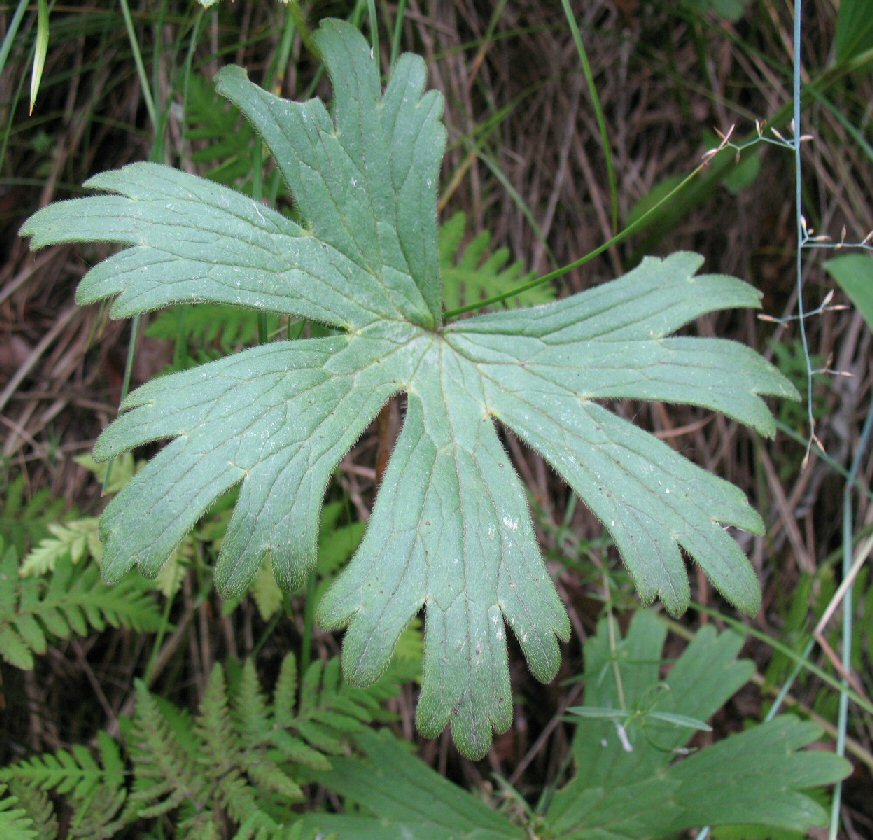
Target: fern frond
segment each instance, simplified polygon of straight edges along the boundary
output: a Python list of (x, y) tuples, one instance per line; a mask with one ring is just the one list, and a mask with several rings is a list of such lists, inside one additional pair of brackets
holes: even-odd
[(239, 772), (233, 772), (223, 778), (217, 789), (217, 797), (225, 810), (236, 823), (241, 826), (237, 836), (244, 831), (250, 836), (263, 835), (274, 836), (280, 827), (267, 813), (260, 808), (255, 790)]
[(0, 785), (0, 835), (6, 840), (41, 840), (35, 829), (33, 821), (25, 810), (21, 808), (17, 797), (7, 792), (6, 785)]
[[(46, 793), (63, 799), (70, 815), (65, 837), (93, 840), (116, 837), (134, 825), (141, 828), (153, 819), (172, 823), (177, 838), (224, 837), (229, 825), (237, 827), (235, 837), (275, 840), (305, 836), (295, 826), (299, 819), (291, 806), (303, 799), (302, 782), (311, 780), (312, 771), (329, 771), (331, 754), (347, 754), (371, 723), (391, 718), (382, 708), (382, 700), (398, 694), (410, 665), (392, 666), (380, 682), (368, 689), (353, 688), (342, 681), (339, 659), (308, 666), (301, 687), (302, 701), (297, 705), (297, 664), (293, 655), (287, 655), (270, 696), (261, 687), (253, 661), (214, 668), (195, 716), (152, 694), (141, 681), (136, 684), (136, 707), (133, 719), (122, 721), (121, 731), (126, 752), (106, 733), (98, 733), (96, 751), (79, 745), (51, 754), (35, 756), (0, 770), (0, 781), (26, 789), (35, 804), (26, 808), (26, 816), (34, 822), (42, 808), (40, 836), (51, 837), (53, 816)], [(67, 558), (57, 568), (52, 578), (73, 567)], [(27, 579), (33, 585), (45, 583), (39, 579)]]
[(57, 815), (46, 791), (32, 786), (24, 782), (10, 779), (8, 783), (9, 793), (18, 799), (18, 806), (24, 810), (32, 822), (36, 836), (42, 840), (55, 840), (59, 834), (59, 827)]
[(161, 625), (162, 617), (149, 592), (147, 582), (132, 577), (111, 588), (102, 583), (95, 565), (74, 565), (69, 557), (57, 558), (54, 572), (48, 578), (20, 578), (17, 550), (10, 545), (5, 551), (0, 537), (0, 656), (12, 665), (27, 670), (33, 668), (33, 656), (46, 653), (49, 637), (67, 639), (74, 635), (85, 636), (92, 632), (104, 630), (108, 626), (129, 628), (142, 632), (153, 632)]
[(99, 563), (102, 556), (102, 545), (98, 536), (98, 517), (86, 517), (61, 524), (54, 523), (47, 526), (51, 535), (42, 539), (25, 557), (19, 570), (21, 577), (41, 576), (53, 571), (58, 560), (67, 556), (73, 564), (77, 564), (84, 558), (92, 558)]
[(233, 707), (236, 729), (243, 745), (252, 748), (268, 743), (271, 729), (271, 713), (258, 679), (254, 663), (250, 658), (243, 664)]
[(186, 138), (197, 145), (192, 155), (193, 161), (198, 164), (210, 180), (229, 186), (244, 182), (240, 187), (245, 190), (254, 169), (253, 151), (259, 141), (255, 137), (251, 126), (241, 118), (238, 111), (228, 106), (227, 101), (216, 93), (213, 84), (199, 75), (193, 75), (189, 78), (186, 100)]
[(273, 706), (276, 723), (281, 727), (289, 727), (293, 723), (296, 706), (298, 676), (296, 657), (292, 654), (288, 654), (283, 659), (273, 693)]
[(16, 792), (26, 804), (28, 815), (41, 826), (40, 836), (51, 837), (51, 826), (57, 833), (57, 823), (46, 793), (64, 795), (72, 809), (67, 836), (71, 838), (87, 838), (91, 840), (113, 837), (124, 821), (118, 818), (127, 797), (123, 765), (118, 747), (105, 732), (98, 736), (100, 763), (83, 745), (75, 745), (70, 749), (32, 757), (0, 770), (0, 778), (14, 786)]
[[(491, 252), (491, 233), (487, 231), (480, 232), (461, 252), (466, 230), (466, 215), (459, 211), (441, 226), (439, 240), (440, 268), (445, 290), (445, 308), (450, 310), (499, 295), (534, 278), (536, 274), (525, 270), (524, 263), (517, 261), (508, 265), (510, 258), (509, 250), (503, 247)], [(555, 300), (554, 289), (548, 285), (541, 285), (515, 296), (503, 304), (508, 307), (531, 306)]]
[(10, 479), (5, 469), (0, 474), (0, 498), (2, 502), (0, 509), (0, 533), (21, 555), (35, 541), (41, 539), (47, 531), (48, 524), (60, 520), (64, 515), (65, 501), (52, 495), (50, 491), (44, 488), (36, 491), (28, 500), (27, 496), (28, 486), (24, 473)]
[(281, 795), (290, 801), (300, 801), (303, 791), (268, 755), (271, 713), (263, 700), (253, 663), (247, 662), (233, 700), (234, 715), (232, 720), (228, 688), (223, 669), (216, 664), (210, 677), (197, 721), (197, 730), (203, 742), (202, 759), (206, 775), (212, 783), (216, 796), (224, 811), (244, 830), (255, 836), (265, 833), (273, 837), (279, 826), (264, 809), (265, 797), (271, 794)]
[[(174, 341), (181, 336), (193, 345), (204, 348), (212, 346), (225, 352), (258, 343), (259, 337), (258, 316), (254, 310), (223, 304), (207, 304), (203, 305), (182, 305), (160, 313), (149, 326), (147, 333), (152, 338)], [(274, 329), (278, 328), (280, 321), (274, 316), (274, 321), (269, 325)]]
[(317, 750), (332, 755), (342, 754), (349, 737), (361, 731), (372, 723), (392, 721), (395, 717), (384, 709), (384, 702), (398, 694), (402, 686), (419, 675), (422, 661), (396, 658), (381, 679), (366, 689), (352, 686), (342, 680), (340, 660), (335, 658), (325, 663), (318, 661), (311, 664), (304, 675), (301, 684), (299, 711), (291, 726), (301, 737)]
[(239, 747), (235, 731), (231, 724), (227, 693), (227, 687), (224, 669), (217, 663), (211, 672), (196, 721), (196, 731), (203, 743), (205, 754), (204, 759), (207, 775), (217, 777), (226, 772), (235, 765), (238, 757)]
[(68, 750), (62, 749), (55, 753), (45, 754), (29, 758), (5, 768), (0, 773), (0, 777), (5, 781), (16, 781), (41, 790), (76, 796), (84, 800), (98, 787), (106, 781), (103, 769), (84, 746), (77, 745)]
[(198, 760), (185, 748), (144, 683), (138, 681), (136, 687), (137, 703), (130, 739), (130, 749), (135, 771), (135, 781), (130, 803), (140, 818), (157, 817), (186, 804), (197, 812), (205, 811), (210, 798), (208, 780), (204, 778)]
[(127, 822), (123, 809), (127, 798), (127, 793), (125, 789), (103, 786), (94, 790), (86, 800), (80, 802), (74, 797), (71, 802), (74, 811), (67, 837), (71, 840), (107, 840), (114, 838)]
[(181, 819), (178, 825), (177, 836), (186, 838), (186, 840), (221, 840), (222, 834), (218, 824), (218, 817), (211, 809), (200, 812), (196, 812)]

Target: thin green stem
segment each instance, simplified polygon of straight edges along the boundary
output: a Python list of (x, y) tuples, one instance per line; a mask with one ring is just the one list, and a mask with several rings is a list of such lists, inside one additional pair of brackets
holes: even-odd
[(301, 641), (300, 661), (301, 665), (300, 672), (305, 674), (311, 661), (312, 653), (312, 642), (315, 619), (315, 600), (317, 581), (317, 569), (312, 569), (307, 580), (304, 606), (303, 627), (303, 635)]
[(577, 260), (524, 283), (507, 292), (479, 302), (447, 311), (444, 316), (447, 320), (458, 317), (463, 314), (497, 304), (545, 283), (553, 281), (590, 262), (640, 229), (656, 214), (661, 207), (670, 201), (686, 187), (704, 168), (704, 164), (700, 164), (675, 187), (648, 210), (614, 236)]
[(200, 29), (205, 11), (205, 8), (200, 8), (196, 13), (189, 40), (189, 44), (184, 64), (183, 71), (182, 96), (186, 107), (185, 114), (187, 117), (187, 107), (189, 83), (192, 71), (193, 60), (196, 48), (199, 38)]
[[(822, 669), (804, 657), (803, 653), (799, 653), (771, 636), (703, 604), (694, 603), (694, 608), (700, 612), (709, 615), (726, 623), (743, 636), (750, 636), (764, 643), (785, 656), (793, 662), (800, 664), (801, 669), (808, 671), (836, 692), (840, 692), (844, 690), (841, 680), (832, 676)], [(873, 714), (873, 703), (850, 688), (845, 689), (850, 700), (866, 712)]]
[[(812, 445), (810, 452), (843, 477), (851, 486), (866, 496), (869, 500), (873, 502), (873, 490), (857, 475), (851, 478), (848, 470), (832, 458), (817, 444)], [(775, 423), (777, 430), (801, 445), (806, 445), (807, 439), (795, 431), (789, 426), (777, 419)]]
[(549, 246), (545, 235), (538, 223), (531, 209), (509, 180), (496, 160), (484, 151), (478, 154), (478, 158), (485, 164), (500, 183), (520, 210), (531, 227), (538, 241), (542, 246), (550, 264), (555, 265), (556, 261), (555, 255)]
[[(843, 493), (842, 570), (844, 580), (850, 579), (853, 550), (853, 512), (851, 483), (847, 482)], [(845, 591), (842, 608), (843, 612), (842, 631), (842, 647), (841, 656), (844, 673), (850, 673), (852, 665), (853, 615), (853, 586), (849, 585)], [(841, 756), (845, 755), (848, 720), (849, 695), (847, 681), (843, 679), (838, 715), (836, 753)], [(861, 437), (850, 470), (850, 477), (857, 475), (860, 470), (873, 429), (873, 399), (871, 399)], [(839, 819), (842, 791), (842, 780), (835, 785), (831, 812), (830, 831), (829, 835), (832, 840), (836, 840), (839, 828)]]
[[(160, 624), (152, 647), (150, 656), (144, 672), (143, 679), (147, 684), (151, 684), (164, 639), (171, 625), (170, 618), (170, 614), (174, 601), (174, 597), (167, 597), (165, 601)], [(109, 467), (106, 472), (109, 473)], [(109, 466), (111, 469), (111, 461)]]
[(802, 43), (801, 33), (803, 9), (801, 0), (795, 0), (793, 34), (794, 67), (793, 78), (793, 115), (792, 119), (794, 162), (795, 227), (796, 238), (795, 261), (796, 284), (799, 331), (806, 366), (807, 416), (809, 427), (809, 445), (815, 440), (814, 393), (814, 374), (805, 322), (806, 318), (803, 294), (804, 290), (803, 247), (807, 237), (806, 223), (803, 214), (803, 186), (801, 145), (800, 138), (802, 134), (801, 120), (802, 116), (801, 85)]
[(288, 6), (288, 10), (294, 25), (301, 38), (304, 45), (312, 56), (320, 63), (321, 61), (321, 54), (313, 37), (313, 34), (307, 22), (306, 17), (299, 4), (298, 0), (289, 0)]
[[(160, 144), (159, 139), (161, 122), (158, 116), (148, 77), (145, 69), (139, 44), (132, 20), (127, 0), (120, 0), (122, 12), (145, 104), (154, 133), (153, 158), (157, 148)], [(136, 315), (132, 318), (130, 339), (128, 347), (124, 377), (122, 387), (120, 403), (124, 401), (129, 391), (130, 384), (136, 349), (137, 337), (140, 321), (140, 315)], [(114, 460), (108, 462), (103, 484), (103, 492), (105, 493), (110, 481)]]
[(273, 88), (277, 80), (282, 78), (288, 65), (294, 36), (296, 29), (295, 19), (289, 6), (286, 12), (285, 21), (279, 47), (265, 77), (264, 87), (268, 90)]
[(367, 0), (367, 4), (371, 44), (371, 50), (372, 56), (377, 68), (380, 68), (380, 55), (379, 26), (375, 0)]
[(274, 632), (280, 621), (287, 614), (285, 610), (279, 610), (271, 617), (264, 630), (252, 649), (249, 655), (249, 659), (257, 659), (262, 649)]
[(10, 21), (6, 35), (0, 48), (0, 76), (2, 74), (25, 12), (28, 6), (28, 0), (20, 0)]
[[(123, 403), (129, 392), (136, 349), (137, 339), (141, 315), (135, 314), (131, 321), (131, 329), (119, 404), (119, 406)], [(111, 458), (108, 463), (103, 482), (102, 491), (105, 494), (110, 483), (113, 465), (115, 459)]]
[(132, 20), (127, 0), (120, 0), (121, 9), (127, 31), (138, 76), (142, 89), (143, 98), (153, 129), (157, 133), (159, 129), (159, 123), (155, 101), (152, 95), (151, 87), (145, 69), (138, 41)]
[(393, 68), (399, 55), (402, 27), (405, 17), (405, 11), (409, 0), (399, 0), (397, 7), (392, 37), (390, 57), (390, 67)]
[(618, 198), (618, 188), (610, 140), (604, 114), (583, 40), (570, 4), (569, 0), (562, 0), (562, 5), (575, 43), (593, 107), (605, 159), (610, 195), (612, 232), (617, 234), (619, 209)]

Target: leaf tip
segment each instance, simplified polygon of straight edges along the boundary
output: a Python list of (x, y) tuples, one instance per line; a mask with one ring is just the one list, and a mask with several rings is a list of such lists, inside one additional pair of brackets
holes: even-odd
[(214, 75), (213, 80), (216, 91), (221, 95), (226, 95), (227, 86), (240, 82), (248, 81), (248, 74), (245, 69), (237, 65), (232, 64), (222, 68)]

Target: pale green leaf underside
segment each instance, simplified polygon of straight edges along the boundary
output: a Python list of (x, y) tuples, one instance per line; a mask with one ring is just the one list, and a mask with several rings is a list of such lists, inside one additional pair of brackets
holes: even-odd
[(22, 229), (36, 247), (64, 241), (112, 241), (131, 246), (92, 269), (78, 289), (81, 302), (114, 297), (113, 315), (128, 315), (179, 302), (231, 303), (318, 320), (346, 331), (328, 338), (273, 343), (142, 386), (125, 401), (124, 411), (99, 439), (94, 455), (105, 459), (149, 441), (173, 439), (111, 503), (103, 516), (106, 578), (116, 580), (137, 564), (152, 575), (219, 494), (239, 484), (239, 499), (218, 559), (216, 583), (227, 595), (244, 592), (267, 555), (282, 585), (297, 586), (315, 562), (319, 512), (328, 478), (389, 397), (406, 392), (407, 414), (362, 545), (319, 609), (327, 626), (348, 626), (343, 656), (346, 673), (355, 682), (373, 681), (385, 667), (403, 627), (423, 606), (428, 630), (418, 725), (432, 735), (450, 722), (461, 750), (478, 757), (512, 720), (504, 625), (511, 627), (538, 679), (551, 680), (559, 666), (558, 640), (569, 636), (568, 620), (540, 556), (523, 488), (507, 457), (493, 421), (498, 419), (543, 455), (580, 495), (612, 534), (645, 600), (661, 597), (672, 613), (685, 609), (690, 594), (681, 549), (696, 559), (727, 599), (748, 612), (758, 608), (758, 585), (750, 565), (724, 525), (760, 532), (763, 524), (738, 489), (698, 468), (647, 433), (607, 412), (596, 399), (623, 397), (690, 403), (721, 411), (770, 435), (774, 423), (759, 394), (793, 395), (790, 384), (752, 351), (731, 342), (668, 336), (700, 314), (727, 307), (758, 305), (759, 293), (733, 277), (695, 275), (702, 259), (689, 253), (648, 260), (622, 279), (546, 306), (487, 315), (441, 327), (435, 186), (444, 143), (439, 94), (424, 94), (424, 64), (413, 56), (402, 57), (383, 96), (365, 39), (347, 24), (327, 22), (316, 37), (337, 89), (333, 120), (318, 100), (291, 104), (259, 90), (235, 67), (221, 72), (218, 87), (240, 107), (270, 147), (310, 228), (304, 228), (233, 191), (155, 164), (138, 164), (92, 178), (91, 186), (114, 193), (54, 204), (33, 216)]

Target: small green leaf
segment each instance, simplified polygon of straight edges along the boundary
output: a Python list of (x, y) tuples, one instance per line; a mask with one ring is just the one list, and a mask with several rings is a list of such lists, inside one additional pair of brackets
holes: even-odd
[(32, 820), (26, 811), (20, 807), (18, 799), (9, 793), (6, 785), (0, 783), (0, 835), (6, 840), (39, 840), (39, 835)]
[(825, 268), (851, 300), (863, 317), (869, 328), (873, 332), (873, 257), (863, 254), (851, 254), (838, 257), (828, 261), (824, 264)]
[(663, 712), (653, 711), (648, 713), (648, 717), (654, 720), (660, 720), (682, 728), (686, 728), (698, 731), (708, 732), (713, 730), (710, 726), (704, 722), (686, 715)]
[(278, 585), (270, 561), (266, 559), (257, 572), (251, 586), (251, 594), (254, 600), (262, 620), (266, 621), (273, 617), (281, 609), (283, 596), (282, 590)]
[(568, 714), (590, 719), (603, 719), (617, 721), (628, 719), (628, 712), (620, 709), (586, 706), (574, 706), (567, 709)]
[(37, 0), (37, 33), (31, 77), (30, 92), (30, 105), (29, 112), (32, 116), (44, 69), (50, 32), (48, 0)]
[(23, 670), (33, 670), (33, 657), (27, 645), (15, 629), (9, 626), (0, 626), (0, 656), (12, 665)]
[(718, 16), (732, 22), (738, 21), (742, 16), (747, 5), (749, 4), (750, 0), (682, 0), (683, 4), (688, 8), (696, 10), (701, 13), (711, 11)]
[[(301, 103), (280, 99), (249, 82), (241, 68), (227, 67), (218, 74), (218, 90), (236, 104), (272, 152), (305, 223), (305, 227), (230, 189), (160, 165), (140, 163), (94, 177), (86, 185), (105, 194), (49, 205), (23, 225), (34, 247), (70, 241), (106, 241), (130, 246), (89, 270), (76, 293), (81, 304), (114, 297), (110, 313), (119, 318), (178, 303), (228, 304), (323, 322), (323, 337), (270, 343), (143, 385), (125, 400), (121, 416), (99, 437), (94, 457), (105, 460), (152, 441), (173, 439), (110, 503), (101, 520), (104, 578), (117, 582), (135, 565), (153, 577), (197, 521), (227, 489), (240, 488), (214, 573), (222, 594), (241, 596), (267, 557), (281, 586), (292, 590), (303, 584), (317, 560), (319, 512), (327, 484), (342, 458), (393, 394), (406, 393), (407, 413), (361, 545), (317, 609), (323, 626), (347, 629), (341, 661), (350, 683), (369, 685), (386, 670), (402, 632), (423, 608), (427, 622), (418, 728), (431, 737), (450, 724), (459, 748), (480, 758), (513, 717), (506, 636), (511, 628), (536, 678), (552, 680), (571, 627), (538, 548), (524, 488), (499, 438), (497, 420), (541, 454), (581, 497), (613, 537), (645, 601), (660, 597), (674, 615), (687, 608), (690, 593), (683, 552), (696, 561), (728, 600), (747, 613), (757, 610), (761, 595), (752, 567), (725, 526), (761, 533), (764, 525), (739, 489), (699, 468), (640, 428), (610, 413), (598, 402), (618, 397), (687, 403), (719, 411), (770, 436), (775, 427), (762, 395), (797, 396), (789, 382), (753, 351), (733, 342), (671, 335), (700, 315), (729, 307), (758, 307), (761, 294), (733, 277), (697, 274), (702, 258), (686, 253), (646, 261), (620, 279), (547, 305), (483, 315), (444, 325), (436, 211), (439, 168), (445, 145), (441, 95), (425, 91), (425, 62), (413, 55), (400, 57), (384, 92), (366, 40), (349, 24), (327, 19), (314, 37), (335, 86), (332, 113), (317, 99)], [(312, 738), (334, 737), (311, 721)]]
[(841, 0), (837, 20), (835, 43), (837, 62), (845, 63), (857, 55), (873, 47), (873, 15), (871, 11), (869, 0)]

